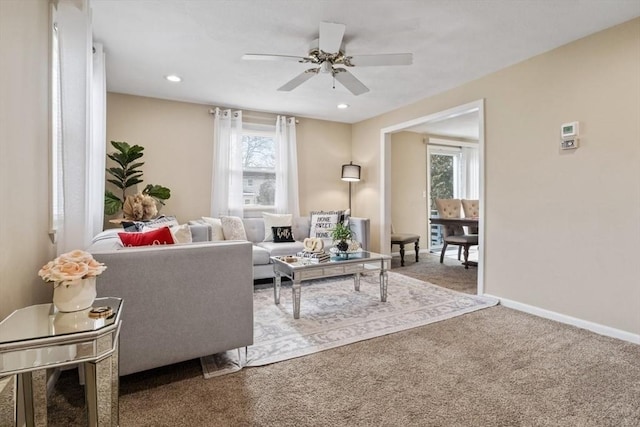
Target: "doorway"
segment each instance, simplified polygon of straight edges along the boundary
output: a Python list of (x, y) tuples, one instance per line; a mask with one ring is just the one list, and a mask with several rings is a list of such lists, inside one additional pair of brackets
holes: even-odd
[[(477, 294), (482, 295), (484, 291), (484, 188), (484, 99), (473, 102), (381, 129), (381, 138), (380, 153), (381, 163), (380, 186), (381, 203), (380, 222), (380, 250), (385, 253), (390, 252), (390, 229), (387, 225), (391, 223), (391, 152), (392, 134), (409, 130), (415, 130), (426, 125), (434, 125), (459, 116), (469, 116), (473, 111), (476, 123), (478, 136), (477, 141), (474, 145), (477, 147), (477, 197), (470, 197), (471, 193), (465, 191), (460, 193), (462, 197), (479, 199), (479, 208), (480, 214), (478, 231), (479, 235), (478, 256)], [(456, 156), (452, 154), (450, 160), (453, 166)], [(432, 208), (427, 205), (427, 212)], [(459, 177), (458, 180), (467, 178)], [(432, 200), (431, 196), (426, 200)], [(430, 189), (430, 183), (427, 184)], [(452, 187), (456, 185), (452, 183)]]

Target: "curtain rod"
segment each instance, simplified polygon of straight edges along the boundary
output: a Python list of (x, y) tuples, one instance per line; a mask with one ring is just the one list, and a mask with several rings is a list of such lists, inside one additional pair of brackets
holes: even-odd
[[(264, 113), (265, 115), (246, 113), (243, 110), (243, 118), (262, 120), (266, 121), (271, 120), (275, 121), (278, 115), (279, 114), (271, 113)], [(212, 115), (216, 113), (214, 108), (209, 108), (208, 113)], [(296, 118), (295, 119), (296, 124), (298, 124), (300, 119)], [(287, 116), (288, 118), (292, 118), (294, 116)], [(225, 108), (219, 108), (222, 109), (227, 109)], [(282, 115), (285, 116), (287, 115)]]

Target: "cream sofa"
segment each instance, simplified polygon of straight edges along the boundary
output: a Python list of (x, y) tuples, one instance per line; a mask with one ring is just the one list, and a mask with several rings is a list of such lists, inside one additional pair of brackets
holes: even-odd
[[(122, 326), (120, 336), (119, 375), (125, 375), (253, 344), (253, 298), (252, 243), (240, 241), (200, 242), (186, 244), (122, 248), (116, 233), (122, 230), (109, 230), (100, 234), (88, 249), (98, 261), (106, 263), (107, 269), (97, 279), (97, 297), (108, 296), (123, 298)], [(207, 240), (207, 227), (191, 226), (193, 238)]]

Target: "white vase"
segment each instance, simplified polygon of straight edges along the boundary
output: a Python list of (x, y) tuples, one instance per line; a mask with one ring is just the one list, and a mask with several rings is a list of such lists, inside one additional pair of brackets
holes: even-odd
[(60, 312), (71, 312), (83, 310), (91, 306), (96, 298), (96, 277), (91, 277), (80, 280), (80, 282), (68, 285), (55, 283), (53, 298), (53, 303)]

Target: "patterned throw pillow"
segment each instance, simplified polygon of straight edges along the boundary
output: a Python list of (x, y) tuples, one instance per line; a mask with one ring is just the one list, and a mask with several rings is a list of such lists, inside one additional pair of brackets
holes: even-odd
[(267, 242), (274, 241), (275, 243), (274, 235), (272, 229), (273, 227), (292, 226), (292, 214), (272, 214), (264, 212), (263, 211), (262, 215), (264, 222), (265, 236), (263, 241)]
[(313, 237), (327, 239), (331, 239), (331, 233), (336, 224), (343, 219), (344, 212), (340, 209), (335, 211), (321, 211), (311, 212), (310, 237)]
[(273, 243), (277, 243), (290, 242), (296, 242), (292, 233), (292, 226), (276, 226), (272, 228)]
[(174, 244), (174, 238), (168, 226), (145, 232), (135, 232), (131, 233), (123, 232), (119, 232), (118, 235), (124, 246), (127, 247), (143, 246), (158, 245)]
[(230, 216), (220, 216), (221, 221), (225, 240), (248, 240), (246, 234), (242, 220), (240, 217)]

